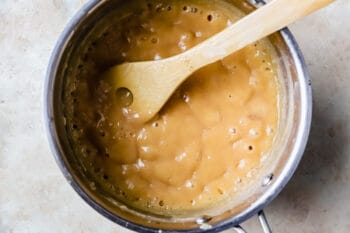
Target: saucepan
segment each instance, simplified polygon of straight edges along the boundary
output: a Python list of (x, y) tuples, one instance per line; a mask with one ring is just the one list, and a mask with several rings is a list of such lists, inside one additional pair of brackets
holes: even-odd
[[(312, 101), (311, 86), (302, 54), (290, 31), (286, 28), (268, 37), (275, 50), (278, 58), (279, 85), (281, 93), (279, 119), (280, 117), (279, 128), (274, 145), (272, 149), (273, 158), (267, 167), (263, 169), (260, 179), (256, 181), (254, 190), (241, 199), (239, 203), (223, 211), (185, 219), (178, 219), (141, 213), (109, 197), (101, 190), (97, 189), (79, 161), (75, 155), (72, 146), (69, 142), (63, 108), (63, 101), (64, 85), (67, 79), (67, 73), (71, 62), (78, 50), (79, 44), (102, 17), (112, 10), (120, 6), (123, 0), (91, 0), (82, 8), (70, 22), (61, 36), (53, 52), (48, 68), (45, 89), (45, 118), (49, 141), (56, 160), (65, 177), (78, 194), (94, 209), (109, 219), (125, 227), (138, 232), (217, 232), (232, 228), (238, 232), (246, 232), (238, 225), (257, 214), (265, 232), (271, 232), (262, 209), (267, 205), (277, 196), (291, 178), (299, 163), (304, 151), (308, 137), (311, 121)], [(225, 0), (248, 13), (263, 3), (260, 2), (250, 2), (243, 0)]]

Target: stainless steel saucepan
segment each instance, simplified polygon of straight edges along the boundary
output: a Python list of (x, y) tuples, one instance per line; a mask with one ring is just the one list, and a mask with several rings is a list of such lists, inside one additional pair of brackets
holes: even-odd
[[(91, 0), (82, 8), (70, 22), (61, 36), (54, 51), (48, 68), (45, 89), (45, 118), (49, 141), (57, 163), (68, 181), (80, 196), (97, 211), (109, 219), (127, 228), (140, 232), (185, 232), (189, 233), (206, 232), (217, 232), (232, 228), (239, 232), (245, 232), (239, 225), (250, 217), (258, 214), (265, 233), (271, 232), (262, 209), (272, 201), (280, 192), (290, 179), (297, 167), (304, 151), (310, 129), (312, 105), (311, 86), (301, 52), (294, 38), (288, 29), (284, 29), (272, 35), (268, 38), (276, 51), (279, 74), (280, 98), (279, 128), (271, 155), (272, 160), (262, 170), (261, 179), (257, 180), (253, 190), (238, 203), (214, 214), (205, 214), (184, 219), (153, 215), (137, 211), (111, 198), (102, 191), (91, 186), (92, 181), (86, 172), (74, 153), (68, 138), (65, 122), (63, 107), (63, 101), (64, 85), (68, 77), (68, 68), (75, 58), (81, 42), (103, 17), (113, 10), (121, 6), (123, 0)], [(247, 13), (255, 9), (253, 5), (243, 0), (224, 0), (238, 8)]]

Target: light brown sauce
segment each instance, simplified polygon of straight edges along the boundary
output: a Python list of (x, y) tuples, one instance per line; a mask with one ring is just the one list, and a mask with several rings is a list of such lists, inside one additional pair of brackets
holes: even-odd
[(232, 195), (239, 190), (242, 185), (255, 177), (259, 168), (267, 157), (272, 146), (278, 122), (278, 87), (268, 41), (257, 42), (222, 60), (206, 67), (193, 74), (175, 93), (155, 119), (143, 125), (135, 125), (124, 118), (125, 109), (119, 104), (115, 90), (105, 81), (99, 78), (108, 67), (124, 61), (156, 60), (177, 54), (190, 48), (231, 24), (240, 17), (239, 13), (218, 4), (208, 6), (188, 1), (175, 1), (167, 4), (162, 1), (153, 1), (149, 3), (141, 1), (127, 11), (121, 20), (111, 24), (91, 46), (86, 49), (76, 70), (75, 81), (68, 84), (66, 99), (66, 109), (69, 129), (71, 133), (71, 140), (80, 154), (80, 159), (86, 163), (103, 185), (108, 184), (112, 193), (134, 207), (156, 211), (182, 211), (205, 208)]

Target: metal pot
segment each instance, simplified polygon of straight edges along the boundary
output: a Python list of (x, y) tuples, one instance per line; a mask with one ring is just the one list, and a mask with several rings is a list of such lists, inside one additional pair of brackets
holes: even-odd
[[(165, 218), (161, 216), (152, 216), (135, 211), (120, 203), (105, 196), (102, 190), (97, 190), (92, 187), (91, 182), (74, 154), (68, 139), (62, 105), (62, 99), (67, 70), (70, 61), (73, 57), (80, 40), (92, 29), (97, 21), (112, 9), (118, 7), (122, 1), (118, 0), (92, 0), (84, 6), (70, 22), (61, 36), (53, 53), (48, 68), (45, 87), (45, 117), (48, 136), (53, 153), (60, 168), (68, 181), (80, 196), (97, 211), (109, 219), (127, 228), (140, 232), (218, 232), (232, 227), (238, 232), (245, 232), (239, 224), (258, 213), (265, 232), (271, 232), (268, 226), (262, 209), (276, 197), (288, 182), (298, 165), (304, 151), (310, 128), (312, 103), (311, 98), (311, 85), (307, 74), (304, 60), (296, 42), (288, 29), (284, 29), (270, 36), (269, 39), (273, 45), (279, 58), (278, 63), (280, 74), (280, 85), (282, 94), (279, 128), (275, 145), (272, 152), (275, 158), (271, 165), (265, 169), (261, 179), (257, 181), (255, 191), (244, 198), (240, 204), (222, 213), (212, 216), (201, 216), (189, 220)], [(242, 0), (226, 0), (248, 13), (254, 9), (253, 5)]]

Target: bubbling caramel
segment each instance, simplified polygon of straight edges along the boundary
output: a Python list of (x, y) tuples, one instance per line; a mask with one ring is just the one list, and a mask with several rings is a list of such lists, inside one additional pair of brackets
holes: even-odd
[(102, 187), (109, 187), (110, 193), (120, 200), (136, 208), (161, 212), (184, 211), (195, 209), (202, 209), (233, 196), (250, 180), (255, 179), (258, 170), (269, 155), (278, 125), (278, 86), (271, 47), (268, 40), (259, 41), (219, 61), (207, 66), (196, 72), (182, 84), (155, 118), (139, 126), (128, 119), (128, 107), (131, 98), (125, 91), (121, 94), (100, 77), (111, 66), (126, 61), (158, 60), (183, 52), (230, 25), (242, 16), (238, 10), (219, 1), (212, 1), (207, 5), (202, 2), (192, 1), (161, 1), (132, 1), (124, 7), (123, 14), (113, 18), (93, 42), (82, 50), (79, 64), (73, 68), (74, 78), (68, 84), (65, 101), (68, 129), (78, 157), (94, 175)]

